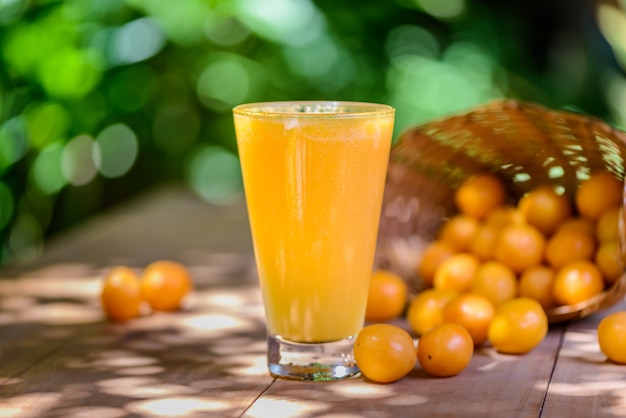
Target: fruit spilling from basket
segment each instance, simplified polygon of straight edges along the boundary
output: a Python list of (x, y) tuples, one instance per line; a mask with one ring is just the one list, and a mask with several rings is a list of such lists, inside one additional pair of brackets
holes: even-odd
[(541, 185), (524, 194), (517, 202), (508, 203), (505, 186), (496, 175), (488, 173), (477, 174), (462, 182), (453, 195), (458, 212), (443, 223), (434, 241), (427, 245), (418, 264), (418, 272), (426, 287), (457, 292), (472, 292), (486, 297), (496, 306), (517, 296), (534, 298), (547, 310), (558, 306), (578, 304), (598, 295), (618, 280), (624, 269), (621, 252), (618, 220), (622, 202), (622, 182), (609, 172), (599, 170), (583, 180), (574, 195), (573, 201), (549, 185)]
[[(427, 244), (417, 265), (417, 273), (426, 288), (410, 299), (406, 313), (407, 326), (419, 339), (414, 353), (409, 333), (390, 324), (371, 324), (358, 335), (355, 346), (355, 358), (365, 376), (374, 381), (386, 383), (401, 379), (412, 369), (416, 361), (430, 375), (448, 377), (462, 372), (469, 364), (475, 348), (487, 344), (502, 354), (525, 354), (539, 345), (548, 333), (548, 317), (545, 312), (560, 306), (572, 307), (599, 296), (623, 275), (624, 266), (620, 245), (620, 220), (622, 212), (622, 182), (608, 171), (597, 171), (582, 180), (571, 199), (550, 185), (539, 185), (512, 202), (508, 196), (505, 185), (496, 175), (487, 172), (475, 174), (461, 183), (453, 194), (456, 212), (442, 223), (433, 240)], [(399, 318), (407, 298), (407, 285), (402, 278), (390, 272), (379, 270), (372, 275), (366, 315), (369, 322), (387, 321)], [(606, 318), (598, 329), (598, 341), (602, 352), (614, 362), (623, 363), (626, 359), (622, 354), (626, 341), (620, 335), (625, 311)]]
[[(547, 335), (549, 324), (581, 318), (623, 301), (626, 294), (624, 204), (624, 185), (626, 153), (626, 134), (598, 119), (572, 112), (553, 110), (535, 104), (509, 100), (496, 100), (461, 114), (407, 129), (392, 149), (383, 204), (375, 271), (371, 281), (367, 315), (368, 322), (396, 321), (418, 338), (417, 360), (424, 371), (435, 376), (451, 376), (461, 372), (468, 363), (459, 361), (475, 347), (486, 347), (502, 354), (525, 354), (535, 349)], [(368, 327), (356, 360), (368, 378), (379, 381), (378, 370), (396, 370), (395, 376), (384, 375), (385, 381), (401, 379), (408, 371), (407, 350), (394, 350), (397, 331), (388, 323), (379, 333)], [(600, 350), (613, 362), (625, 364), (626, 340), (623, 336), (626, 311), (606, 315), (597, 331)], [(450, 324), (462, 326), (474, 344), (451, 344), (458, 339), (447, 329)], [(390, 357), (398, 367), (388, 368)]]
[[(624, 187), (626, 152), (626, 133), (610, 126), (600, 119), (568, 111), (549, 109), (535, 104), (509, 100), (498, 100), (476, 107), (470, 111), (406, 129), (392, 149), (381, 219), (376, 267), (394, 272), (405, 280), (412, 296), (430, 287), (481, 288), (492, 293), (492, 299), (505, 298), (512, 293), (531, 295), (543, 305), (551, 324), (580, 318), (623, 300), (626, 293), (626, 276), (623, 264), (626, 254), (626, 234), (623, 227)], [(498, 280), (499, 290), (493, 280), (496, 276), (509, 278)]]

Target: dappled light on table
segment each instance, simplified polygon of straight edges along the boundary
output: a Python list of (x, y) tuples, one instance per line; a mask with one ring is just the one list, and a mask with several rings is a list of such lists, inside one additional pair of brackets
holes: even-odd
[(564, 334), (562, 345), (556, 365), (549, 387), (549, 391), (546, 401), (546, 413), (558, 410), (565, 414), (569, 414), (586, 409), (593, 402), (598, 416), (622, 416), (624, 407), (626, 403), (626, 378), (624, 374), (623, 365), (618, 365), (609, 361), (599, 348), (597, 332), (597, 324), (611, 311), (626, 310), (626, 306), (622, 302), (608, 310), (593, 315), (584, 321), (573, 322), (568, 328), (568, 332)]
[[(13, 359), (0, 370), (1, 391), (0, 416), (23, 417), (31, 416), (34, 405), (54, 417), (76, 417), (91, 413), (104, 417), (125, 416), (130, 413), (154, 416), (194, 416), (202, 412), (228, 417), (234, 408), (241, 411), (247, 405), (246, 398), (272, 381), (267, 372), (265, 353), (265, 325), (258, 286), (247, 277), (239, 278), (237, 286), (223, 286), (222, 281), (241, 269), (240, 257), (215, 253), (207, 265), (188, 264), (197, 285), (180, 311), (174, 312), (154, 312), (123, 323), (109, 322), (104, 316), (98, 298), (105, 269), (82, 263), (66, 263), (50, 264), (0, 280), (0, 321), (6, 332), (19, 333), (27, 329), (37, 330), (28, 338), (18, 339), (3, 345), (3, 357)], [(38, 363), (21, 370), (19, 364), (30, 358), (43, 359), (55, 355), (54, 364)], [(41, 383), (41, 376), (54, 384)]]
[[(554, 326), (537, 348), (525, 355), (504, 355), (488, 345), (478, 348), (466, 369), (452, 378), (433, 378), (417, 365), (405, 378), (391, 384), (376, 384), (361, 376), (338, 382), (294, 382), (271, 377), (267, 372), (265, 320), (245, 218), (232, 210), (204, 206), (186, 193), (169, 190), (160, 195), (149, 195), (143, 202), (93, 224), (57, 242), (41, 262), (2, 270), (0, 284), (0, 418), (37, 418), (214, 417), (265, 417), (357, 418), (365, 415), (387, 418), (420, 414), (439, 416), (490, 417), (509, 416), (523, 410), (523, 416), (619, 417), (626, 405), (624, 367), (607, 361), (597, 348), (596, 325), (605, 314), (598, 312), (580, 321)], [(137, 269), (166, 254), (185, 263), (194, 278), (195, 289), (177, 312), (153, 312), (123, 323), (106, 321), (99, 304), (100, 281), (115, 259)], [(611, 309), (626, 309), (623, 301)], [(170, 213), (185, 214), (174, 219)]]
[(271, 416), (277, 418), (284, 418), (300, 416), (315, 416), (325, 411), (328, 407), (322, 402), (312, 401), (308, 402), (304, 401), (292, 401), (268, 396), (258, 401), (247, 411), (246, 416), (253, 418), (258, 418)]
[(222, 412), (226, 413), (230, 408), (227, 402), (216, 400), (210, 401), (201, 396), (197, 397), (171, 396), (173, 397), (166, 397), (154, 400), (147, 400), (131, 402), (127, 407), (127, 410), (132, 413), (143, 414), (159, 417), (168, 417), (193, 416), (198, 413), (217, 412)]
[[(96, 298), (102, 269), (68, 263), (48, 266), (26, 275), (0, 281), (0, 318), (4, 327), (17, 332), (24, 327), (37, 329), (37, 336), (13, 341), (2, 352), (18, 363), (33, 355), (42, 359), (54, 354), (54, 365), (44, 361), (21, 371), (6, 366), (0, 374), (1, 416), (28, 417), (34, 405), (47, 411), (51, 417), (77, 417), (89, 414), (105, 417), (121, 417), (131, 414), (160, 417), (231, 416), (263, 417), (355, 417), (359, 415), (353, 405), (360, 400), (372, 405), (372, 411), (408, 411), (417, 406), (435, 411), (441, 407), (435, 394), (450, 391), (450, 380), (430, 378), (418, 366), (401, 381), (388, 385), (372, 383), (361, 377), (331, 384), (274, 381), (267, 373), (264, 318), (258, 285), (248, 280), (235, 286), (209, 285), (220, 275), (230, 275), (235, 257), (215, 257), (211, 267), (189, 266), (199, 275), (197, 288), (180, 312), (158, 312), (123, 323), (109, 323), (104, 318)], [(575, 363), (569, 367), (594, 366), (588, 373), (579, 373), (577, 382), (561, 382), (530, 378), (528, 382), (539, 398), (549, 386), (551, 395), (568, 399), (602, 395), (611, 397), (611, 411), (626, 403), (625, 379), (598, 351), (595, 336), (589, 329), (565, 334), (560, 358)], [(559, 332), (550, 334), (537, 353), (526, 356), (505, 355), (488, 346), (478, 349), (470, 365), (456, 377), (467, 393), (457, 395), (471, 403), (478, 390), (492, 391), (514, 377), (509, 370), (527, 367), (525, 363), (545, 362), (546, 372), (550, 371), (552, 359), (546, 350), (559, 340)], [(491, 402), (490, 410), (505, 411), (510, 407)], [(480, 379), (482, 388), (471, 388), (473, 379)], [(52, 281), (46, 279), (65, 275), (64, 280)], [(256, 393), (267, 389), (266, 394), (256, 400)], [(475, 404), (467, 411), (480, 413)]]

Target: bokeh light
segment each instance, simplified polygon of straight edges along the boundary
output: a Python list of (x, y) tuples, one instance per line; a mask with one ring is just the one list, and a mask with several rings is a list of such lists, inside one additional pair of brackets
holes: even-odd
[(31, 181), (37, 188), (46, 194), (51, 195), (58, 192), (68, 183), (62, 169), (61, 163), (63, 151), (63, 144), (60, 142), (56, 142), (43, 149), (36, 157), (31, 168)]
[(187, 0), (183, 4), (176, 2), (153, 0), (126, 0), (125, 2), (138, 9), (143, 11), (146, 15), (151, 16), (158, 22), (171, 42), (184, 46), (190, 46), (196, 44), (204, 39), (204, 31), (205, 21), (211, 13), (211, 9), (205, 0)]
[(599, 28), (607, 41), (615, 52), (616, 57), (624, 68), (626, 68), (626, 4), (622, 10), (617, 6), (608, 3), (599, 3), (597, 11), (597, 16)]
[(623, 73), (626, 72), (626, 2), (622, 1), (621, 7), (608, 3), (599, 3), (597, 9), (597, 17), (599, 28), (610, 47), (614, 53), (616, 59), (622, 70), (622, 72), (606, 69), (604, 75), (606, 82), (605, 89), (607, 96), (607, 102), (615, 117), (617, 125), (623, 129), (626, 129), (626, 78)]
[(252, 61), (237, 55), (225, 53), (211, 54), (206, 58), (207, 64), (199, 75), (197, 83), (197, 94), (202, 103), (208, 108), (217, 112), (226, 112), (239, 103), (249, 100), (255, 88), (263, 79), (263, 69)]
[(145, 60), (155, 55), (160, 51), (164, 44), (165, 40), (159, 27), (153, 19), (147, 18), (142, 18), (130, 22), (115, 31), (110, 47), (109, 56), (111, 61), (115, 64), (131, 64)]
[(209, 16), (205, 23), (205, 34), (210, 41), (216, 45), (227, 46), (235, 45), (242, 42), (251, 35), (251, 31), (238, 20), (232, 17), (219, 17)]
[(451, 19), (458, 18), (465, 10), (465, 0), (417, 0), (417, 2), (422, 9), (426, 12), (437, 18), (444, 19)]
[(188, 171), (189, 181), (192, 188), (197, 193), (211, 203), (221, 205), (231, 203), (241, 197), (242, 185), (239, 162), (237, 157), (222, 147), (207, 146), (195, 153), (189, 165)]
[(40, 78), (42, 86), (48, 93), (51, 97), (63, 99), (79, 99), (83, 97), (93, 89), (99, 81), (100, 73), (97, 61), (99, 57), (95, 54), (91, 54), (91, 51), (84, 51), (72, 49), (64, 49), (56, 54), (48, 57), (41, 62), (39, 69)]
[(286, 59), (292, 69), (297, 73), (310, 77), (316, 77), (326, 75), (336, 64), (339, 57), (338, 47), (332, 40), (320, 33), (318, 36), (303, 44), (304, 45), (291, 46), (286, 49)]
[(449, 113), (460, 112), (489, 99), (504, 96), (492, 75), (491, 62), (477, 47), (469, 43), (457, 43), (451, 45), (443, 54), (443, 60), (417, 54), (405, 54), (393, 59), (387, 81), (391, 96), (390, 101), (398, 108), (396, 120), (397, 128), (400, 132), (413, 124), (422, 123)]
[(410, 56), (414, 55), (427, 57), (433, 59), (440, 55), (441, 47), (439, 42), (433, 33), (422, 27), (413, 25), (403, 25), (393, 28), (390, 32), (386, 44), (386, 51), (392, 60), (398, 59), (404, 56)]
[(26, 154), (27, 148), (27, 139), (24, 130), (22, 119), (18, 117), (9, 120), (0, 126), (0, 175), (12, 165), (18, 161)]
[(594, 3), (595, 13), (579, 7), (564, 11), (560, 3), (548, 2), (540, 8), (529, 8), (523, 1), (419, 0), (372, 2), (293, 0), (171, 1), (135, 0), (36, 2), (24, 0), (0, 0), (0, 253), (0, 264), (19, 254), (36, 256), (47, 238), (107, 207), (161, 182), (185, 183), (203, 199), (222, 206), (241, 200), (241, 184), (232, 119), (232, 107), (243, 102), (302, 99), (351, 100), (391, 103), (396, 109), (395, 140), (406, 127), (457, 112), (494, 98), (511, 97), (593, 114), (618, 127), (626, 128), (626, 1)]
[(241, 20), (256, 33), (269, 40), (289, 45), (304, 44), (318, 37), (324, 28), (324, 20), (322, 15), (310, 0), (265, 0), (261, 2), (254, 0), (236, 0)]
[(25, 114), (28, 136), (30, 144), (36, 148), (41, 149), (65, 136), (69, 127), (69, 117), (64, 107), (57, 103), (49, 102), (32, 104), (26, 109)]
[(122, 176), (130, 170), (136, 160), (138, 153), (138, 143), (135, 133), (127, 126), (123, 124), (115, 124), (105, 128), (97, 137), (93, 149), (93, 158), (95, 166), (104, 177), (114, 178)]
[(80, 135), (70, 140), (65, 146), (61, 155), (61, 166), (62, 172), (68, 182), (75, 186), (85, 185), (91, 181), (97, 172), (97, 168), (94, 162), (93, 157), (94, 142), (93, 138), (87, 135)]
[(6, 25), (14, 22), (20, 18), (27, 9), (28, 4), (28, 0), (0, 0), (0, 25)]

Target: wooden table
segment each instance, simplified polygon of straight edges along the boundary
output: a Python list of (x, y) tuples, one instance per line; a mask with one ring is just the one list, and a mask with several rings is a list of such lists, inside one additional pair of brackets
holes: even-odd
[[(388, 385), (373, 384), (361, 377), (333, 383), (297, 382), (274, 379), (266, 372), (264, 323), (244, 203), (228, 207), (211, 207), (181, 187), (167, 186), (151, 192), (83, 224), (50, 242), (41, 258), (25, 265), (5, 267), (0, 276), (0, 417), (84, 417), (93, 418), (159, 416), (194, 417), (398, 417), (411, 416), (446, 417), (601, 417), (626, 416), (626, 367), (608, 363), (598, 349), (595, 327), (606, 311), (568, 325), (554, 326), (541, 346), (524, 356), (500, 355), (490, 348), (479, 348), (467, 369), (454, 378), (431, 378), (417, 366), (404, 380)], [(153, 314), (122, 324), (112, 324), (103, 319), (98, 300), (100, 281), (105, 271), (117, 263), (139, 268), (156, 259), (175, 259), (191, 267), (197, 287), (185, 311)], [(626, 309), (625, 303), (613, 309)]]

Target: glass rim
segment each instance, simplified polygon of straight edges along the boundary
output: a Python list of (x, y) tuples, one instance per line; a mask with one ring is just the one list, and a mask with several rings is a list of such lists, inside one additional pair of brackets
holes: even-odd
[(234, 107), (232, 112), (236, 115), (262, 117), (288, 118), (299, 117), (309, 117), (314, 118), (319, 117), (340, 116), (367, 117), (393, 114), (395, 110), (392, 106), (384, 104), (369, 102), (347, 101), (305, 100), (296, 100), (292, 101), (258, 102), (241, 104)]

